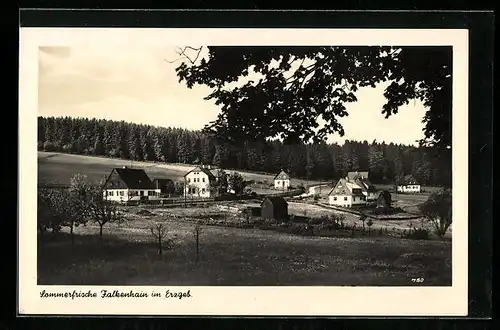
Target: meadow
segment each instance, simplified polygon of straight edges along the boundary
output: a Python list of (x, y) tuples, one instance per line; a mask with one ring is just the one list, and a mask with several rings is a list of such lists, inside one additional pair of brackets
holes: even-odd
[[(183, 182), (184, 175), (197, 165), (147, 162), (139, 162), (120, 159), (59, 153), (38, 151), (38, 183), (48, 183), (52, 184), (57, 183), (63, 185), (69, 185), (71, 177), (76, 173), (85, 174), (90, 180), (94, 181), (103, 179), (110, 173), (113, 168), (126, 166), (145, 170), (148, 175), (151, 179), (160, 178), (167, 178), (179, 182)], [(270, 174), (256, 173), (245, 171), (235, 171), (242, 175), (245, 180), (271, 184), (275, 174)], [(314, 184), (318, 182), (292, 178), (291, 185), (296, 186), (300, 184), (306, 186)]]
[[(49, 235), (43, 249), (38, 247), (38, 284), (73, 285), (219, 285), (227, 286), (244, 285), (289, 285), (380, 286), (451, 285), (451, 243), (447, 241), (419, 241), (388, 237), (359, 237), (353, 238), (331, 237), (305, 237), (258, 229), (248, 229), (214, 226), (202, 226), (199, 241), (200, 256), (197, 262), (193, 222), (181, 220), (166, 221), (168, 232), (166, 239), (172, 241), (171, 247), (159, 255), (154, 238), (149, 234), (148, 221), (140, 220), (136, 222), (129, 222), (127, 226), (110, 226), (106, 230), (101, 244), (97, 236), (98, 228), (94, 226), (79, 227), (73, 247), (65, 231)], [(424, 278), (424, 283), (417, 284), (412, 282), (411, 278)]]

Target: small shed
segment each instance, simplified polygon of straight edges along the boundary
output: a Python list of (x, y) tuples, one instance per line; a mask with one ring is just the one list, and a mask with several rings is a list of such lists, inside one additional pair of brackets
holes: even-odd
[(266, 219), (285, 220), (288, 218), (288, 204), (283, 197), (277, 196), (271, 196), (264, 199), (261, 204), (261, 214), (262, 218)]
[(387, 208), (391, 206), (392, 201), (391, 194), (386, 190), (385, 190), (380, 193), (378, 198), (377, 199), (377, 208)]

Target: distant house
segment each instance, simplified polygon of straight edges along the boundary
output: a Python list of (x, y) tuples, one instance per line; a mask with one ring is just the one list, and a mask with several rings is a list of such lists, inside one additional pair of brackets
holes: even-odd
[(267, 219), (284, 220), (288, 219), (288, 204), (283, 197), (271, 196), (264, 199), (261, 204), (261, 214), (262, 218)]
[(152, 181), (155, 187), (155, 189), (160, 189), (160, 193), (163, 194), (170, 194), (174, 193), (175, 189), (175, 185), (173, 181), (173, 180), (165, 178), (156, 178)]
[(104, 195), (106, 199), (113, 201), (120, 202), (135, 201), (147, 199), (149, 200), (158, 198), (160, 194), (160, 189), (157, 189), (146, 173), (143, 169), (133, 169), (125, 166), (122, 168), (113, 168), (111, 172), (106, 179), (104, 186)]
[(208, 168), (204, 166), (199, 166), (192, 169), (184, 175), (185, 185), (185, 195), (192, 197), (201, 197), (206, 198), (213, 197), (213, 194), (211, 190), (211, 183), (215, 182), (216, 178), (212, 172)]
[(408, 193), (419, 193), (421, 192), (421, 188), (420, 184), (419, 184), (414, 181), (410, 181), (412, 182), (402, 183), (398, 185), (397, 186), (397, 192)]
[(283, 170), (281, 170), (274, 178), (274, 188), (277, 189), (287, 190), (290, 185), (290, 178), (288, 174)]
[(330, 185), (325, 184), (323, 185), (321, 185), (309, 187), (308, 191), (308, 195), (310, 196), (314, 196), (321, 195), (321, 194), (324, 190), (326, 192), (329, 186)]
[(380, 192), (379, 196), (377, 199), (377, 208), (387, 208), (391, 206), (392, 200), (391, 195), (387, 190), (383, 190), (385, 191)]
[(348, 172), (347, 179), (348, 181), (353, 183), (359, 186), (362, 190), (363, 195), (366, 197), (366, 203), (372, 203), (376, 201), (378, 197), (377, 191), (374, 185), (370, 181), (368, 177), (369, 173), (365, 171), (363, 172), (359, 172)]
[(361, 187), (354, 183), (350, 182), (346, 179), (342, 178), (337, 183), (330, 191), (328, 195), (329, 203), (331, 205), (339, 206), (344, 207), (349, 207), (366, 205), (366, 198)]

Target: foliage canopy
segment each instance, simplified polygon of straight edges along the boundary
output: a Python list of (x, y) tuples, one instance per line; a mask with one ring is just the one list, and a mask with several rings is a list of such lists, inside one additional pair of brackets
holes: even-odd
[[(380, 112), (387, 118), (397, 113), (400, 107), (414, 99), (422, 101), (427, 110), (424, 119), (424, 136), (420, 144), (447, 148), (451, 147), (452, 63), (452, 47), (399, 47), (365, 46), (333, 47), (260, 47), (208, 46), (206, 50), (202, 48), (185, 47), (178, 53), (185, 59), (176, 69), (179, 80), (191, 88), (196, 84), (208, 86), (212, 90), (205, 98), (221, 106), (221, 112), (216, 120), (205, 127), (206, 131), (231, 141), (254, 140), (263, 140), (271, 138), (282, 138), (285, 143), (314, 142), (324, 141), (328, 134), (337, 133), (343, 136), (345, 131), (337, 118), (347, 116), (346, 103), (357, 102), (356, 93), (360, 87), (375, 87), (380, 83), (388, 83), (383, 95), (387, 100)], [(207, 51), (206, 57), (199, 55)]]

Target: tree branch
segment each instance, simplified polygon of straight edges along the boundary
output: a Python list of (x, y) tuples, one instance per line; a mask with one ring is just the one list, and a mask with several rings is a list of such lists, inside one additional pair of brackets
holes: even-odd
[[(203, 46), (201, 46), (197, 48), (189, 46), (185, 46), (184, 48), (177, 47), (176, 52), (180, 57), (172, 61), (164, 60), (169, 63), (174, 63), (178, 61), (183, 59), (187, 59), (190, 63), (194, 65), (199, 57), (201, 52), (203, 48)], [(193, 60), (187, 53), (187, 50), (192, 50), (196, 52), (196, 55)]]

